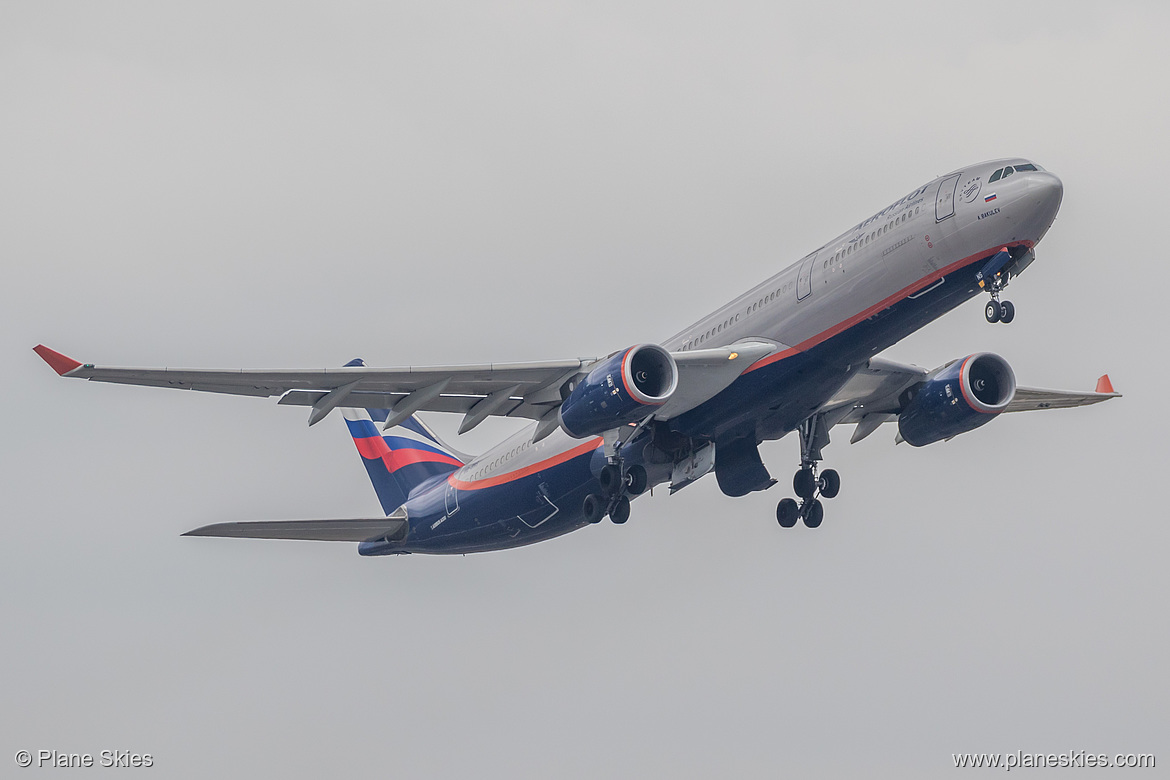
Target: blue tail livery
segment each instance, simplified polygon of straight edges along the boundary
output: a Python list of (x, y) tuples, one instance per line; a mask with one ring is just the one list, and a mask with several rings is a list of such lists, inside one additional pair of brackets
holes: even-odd
[(389, 410), (342, 408), (343, 417), (372, 482), (383, 510), (387, 515), (406, 503), (412, 494), (420, 488), (452, 473), (465, 464), (453, 451), (444, 447), (433, 433), (415, 416), (409, 417), (399, 425), (383, 433), (379, 426), (389, 417)]

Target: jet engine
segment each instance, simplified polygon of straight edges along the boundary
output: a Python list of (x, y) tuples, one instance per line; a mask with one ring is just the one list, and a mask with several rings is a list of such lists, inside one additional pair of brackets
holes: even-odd
[(992, 353), (977, 353), (960, 360), (955, 360), (932, 372), (923, 383), (914, 388), (898, 419), (900, 437), (914, 446), (922, 446), (972, 430), (989, 422), (1007, 407), (1014, 397), (1016, 386), (1014, 372), (1004, 359)]
[(667, 350), (653, 343), (633, 346), (613, 355), (601, 362), (583, 378), (575, 381), (560, 408), (560, 420), (565, 431), (577, 438), (585, 438), (627, 423), (640, 421), (669, 399), (678, 384), (678, 371), (674, 360)]

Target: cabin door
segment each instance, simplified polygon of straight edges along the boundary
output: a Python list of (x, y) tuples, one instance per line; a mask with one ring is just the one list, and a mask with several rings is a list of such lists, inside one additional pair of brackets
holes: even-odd
[(941, 221), (954, 215), (955, 208), (955, 196), (957, 184), (961, 174), (954, 174), (943, 179), (940, 183), (936, 199), (936, 221)]
[(811, 294), (812, 290), (811, 277), (814, 263), (819, 251), (806, 258), (802, 263), (798, 272), (797, 287), (797, 299), (802, 300), (806, 298)]

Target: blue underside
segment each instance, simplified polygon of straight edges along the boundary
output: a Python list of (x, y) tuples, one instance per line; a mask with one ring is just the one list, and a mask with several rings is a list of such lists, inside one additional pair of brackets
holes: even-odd
[[(850, 369), (980, 293), (974, 275), (994, 252), (948, 275), (942, 283), (914, 299), (905, 299), (808, 350), (747, 373), (716, 397), (670, 422), (677, 433), (720, 442), (749, 437), (775, 439), (791, 431), (834, 394), (849, 377)], [(411, 552), (456, 554), (503, 549), (544, 541), (588, 525), (580, 509), (587, 493), (601, 493), (597, 475), (605, 462), (600, 449), (506, 484), (477, 490), (455, 490), (442, 476), (416, 490), (407, 504), (410, 531), (403, 542), (360, 542), (360, 555), (385, 555)], [(638, 464), (640, 447), (625, 462)]]

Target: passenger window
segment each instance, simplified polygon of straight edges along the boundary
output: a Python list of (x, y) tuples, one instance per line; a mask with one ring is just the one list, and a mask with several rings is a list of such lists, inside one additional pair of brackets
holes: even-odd
[(995, 182), (1000, 179), (1003, 173), (1003, 169), (999, 169), (993, 173), (989, 178), (989, 183)]

